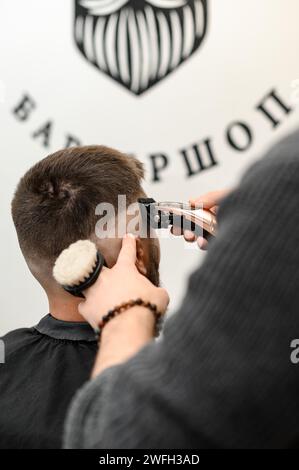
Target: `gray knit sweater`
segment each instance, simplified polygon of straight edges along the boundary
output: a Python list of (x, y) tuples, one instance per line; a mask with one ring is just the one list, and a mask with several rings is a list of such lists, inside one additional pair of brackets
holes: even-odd
[(238, 188), (224, 200), (218, 212), (219, 230), (217, 238), (212, 242), (204, 264), (191, 275), (185, 298), (179, 311), (166, 322), (163, 341), (149, 345), (127, 363), (108, 369), (81, 389), (73, 401), (66, 421), (65, 448), (153, 448), (276, 448), (297, 446), (299, 442), (299, 366), (290, 361), (292, 339), (299, 338), (299, 131), (277, 145), (245, 174)]

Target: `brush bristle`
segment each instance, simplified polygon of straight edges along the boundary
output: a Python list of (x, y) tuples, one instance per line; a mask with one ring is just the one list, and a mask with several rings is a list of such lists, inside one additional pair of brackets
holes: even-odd
[(87, 279), (92, 273), (96, 266), (97, 256), (97, 249), (94, 243), (88, 240), (79, 240), (71, 245), (60, 254), (55, 263), (53, 270), (53, 275), (56, 281), (61, 285), (70, 286), (70, 287), (79, 285)]

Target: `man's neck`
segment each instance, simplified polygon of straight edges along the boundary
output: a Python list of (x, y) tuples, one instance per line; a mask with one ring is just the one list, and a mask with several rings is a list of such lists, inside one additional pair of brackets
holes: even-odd
[(82, 299), (68, 296), (64, 297), (54, 297), (48, 296), (49, 304), (49, 311), (52, 316), (56, 319), (68, 322), (85, 322), (85, 319), (79, 314), (78, 310), (78, 306)]

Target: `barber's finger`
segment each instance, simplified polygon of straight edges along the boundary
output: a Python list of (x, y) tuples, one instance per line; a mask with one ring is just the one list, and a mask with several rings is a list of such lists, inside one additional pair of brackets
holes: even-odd
[(209, 209), (219, 204), (222, 199), (228, 194), (230, 190), (219, 190), (215, 191), (209, 192), (200, 196), (196, 198), (190, 198), (189, 201), (192, 206), (201, 205), (203, 206), (203, 208)]
[(217, 215), (217, 214), (219, 207), (220, 206), (216, 205), (214, 206), (209, 208), (209, 211), (215, 215)]
[(196, 241), (198, 245), (201, 250), (207, 250), (208, 248), (208, 242), (205, 238), (201, 237), (198, 237)]
[(196, 236), (193, 232), (189, 230), (185, 230), (184, 233), (184, 239), (188, 242), (194, 242), (196, 238)]
[(175, 225), (171, 227), (171, 233), (175, 236), (181, 236), (183, 234), (182, 229), (181, 227), (177, 226), (176, 227)]
[(136, 257), (136, 238), (133, 234), (129, 233), (124, 236), (122, 243), (122, 247), (119, 254), (117, 262), (117, 265), (122, 264), (127, 264), (134, 265), (135, 267)]
[(171, 229), (171, 233), (175, 236), (184, 236), (185, 241), (189, 242), (193, 242), (196, 240), (196, 236), (193, 231), (187, 230), (183, 231), (180, 227), (173, 226)]

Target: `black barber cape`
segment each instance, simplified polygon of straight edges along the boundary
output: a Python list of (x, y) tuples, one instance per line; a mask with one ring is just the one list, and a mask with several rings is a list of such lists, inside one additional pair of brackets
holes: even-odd
[(77, 389), (89, 378), (97, 350), (97, 344), (92, 328), (86, 323), (66, 322), (54, 319), (51, 315), (46, 315), (36, 327), (19, 329), (11, 332), (2, 338), (5, 345), (5, 363), (0, 365), (0, 449), (12, 449), (28, 448), (32, 449), (61, 448), (62, 444), (63, 424), (68, 406)]

